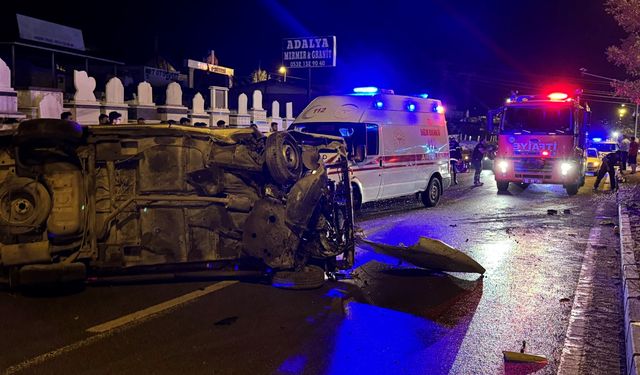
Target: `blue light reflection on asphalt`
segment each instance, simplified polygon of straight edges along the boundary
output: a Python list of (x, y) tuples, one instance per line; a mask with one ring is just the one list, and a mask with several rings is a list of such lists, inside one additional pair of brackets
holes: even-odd
[(345, 307), (345, 317), (336, 334), (336, 342), (327, 373), (331, 375), (346, 374), (422, 374), (448, 373), (454, 361), (460, 344), (466, 330), (448, 329), (428, 319), (401, 312), (356, 302), (348, 302)]
[(289, 358), (279, 367), (278, 372), (280, 374), (298, 374), (303, 373), (307, 360), (305, 356), (301, 355), (297, 355)]

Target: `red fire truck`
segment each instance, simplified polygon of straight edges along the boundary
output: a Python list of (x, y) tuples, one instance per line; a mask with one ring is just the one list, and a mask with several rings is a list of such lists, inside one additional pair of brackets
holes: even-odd
[(494, 173), (499, 193), (506, 191), (511, 183), (519, 184), (524, 188), (533, 183), (540, 184), (562, 184), (569, 195), (575, 195), (584, 184), (586, 168), (585, 143), (587, 126), (590, 120), (590, 110), (586, 104), (581, 104), (579, 98), (571, 98), (565, 93), (555, 92), (546, 96), (528, 95), (511, 97), (498, 112), (499, 121), (498, 148), (494, 164)]

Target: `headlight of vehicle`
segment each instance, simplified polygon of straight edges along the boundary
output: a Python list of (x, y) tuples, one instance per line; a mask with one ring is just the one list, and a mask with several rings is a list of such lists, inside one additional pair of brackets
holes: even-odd
[(468, 160), (470, 158), (468, 156), (464, 156), (464, 160)]
[(601, 164), (600, 163), (599, 161), (595, 161), (594, 163), (593, 161), (593, 166), (596, 167), (597, 167)]
[(506, 174), (509, 164), (506, 160), (502, 160), (498, 162), (498, 167), (499, 167), (501, 172)]
[(566, 162), (562, 162), (560, 166), (562, 176), (566, 176), (568, 173), (573, 167), (572, 163)]

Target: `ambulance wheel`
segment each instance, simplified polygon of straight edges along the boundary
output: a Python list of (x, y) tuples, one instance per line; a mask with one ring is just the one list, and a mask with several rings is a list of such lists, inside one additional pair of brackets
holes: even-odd
[(271, 175), (276, 182), (283, 185), (288, 185), (298, 180), (302, 173), (302, 163), (301, 152), (294, 138), (288, 132), (274, 132), (267, 138), (265, 147), (266, 163), (267, 167)]
[(497, 181), (497, 186), (498, 192), (505, 192), (507, 191), (509, 186), (509, 182), (507, 181)]
[(575, 183), (577, 184), (566, 185), (565, 187), (566, 191), (569, 196), (572, 196), (577, 194), (580, 186), (579, 183)]
[(438, 203), (440, 199), (441, 193), (441, 184), (440, 180), (436, 177), (432, 177), (428, 185), (426, 190), (421, 193), (422, 204), (423, 203), (425, 207), (435, 207)]
[(362, 195), (360, 191), (360, 190), (356, 184), (352, 184), (352, 201), (353, 207), (355, 210), (359, 210), (361, 208), (362, 204)]

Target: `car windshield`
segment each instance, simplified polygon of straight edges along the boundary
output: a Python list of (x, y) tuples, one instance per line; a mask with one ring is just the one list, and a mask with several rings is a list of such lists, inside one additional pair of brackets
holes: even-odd
[(503, 131), (510, 133), (548, 133), (569, 134), (572, 130), (570, 109), (566, 107), (556, 107), (549, 106), (545, 107), (510, 107), (506, 109), (503, 122)]
[(598, 150), (596, 149), (591, 148), (587, 150), (587, 156), (590, 157), (598, 157)]
[(616, 151), (618, 147), (616, 143), (595, 143), (591, 145), (593, 146), (592, 147), (596, 149), (600, 152), (612, 152)]

